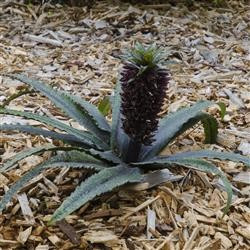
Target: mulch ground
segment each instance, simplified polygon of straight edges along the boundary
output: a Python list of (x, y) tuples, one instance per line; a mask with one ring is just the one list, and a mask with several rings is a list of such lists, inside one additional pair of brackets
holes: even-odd
[[(220, 124), (217, 145), (203, 145), (204, 138), (201, 125), (189, 131), (162, 153), (167, 154), (180, 151), (204, 148), (238, 152), (250, 156), (250, 25), (250, 8), (245, 1), (228, 1), (228, 5), (218, 8), (205, 2), (195, 1), (194, 5), (189, 7), (183, 3), (173, 5), (167, 1), (163, 4), (129, 5), (130, 3), (98, 1), (91, 7), (70, 7), (46, 4), (42, 6), (25, 5), (17, 1), (0, 1), (0, 73), (21, 72), (72, 93), (80, 95), (94, 104), (98, 104), (102, 98), (112, 93), (121, 64), (120, 55), (123, 50), (129, 48), (137, 41), (147, 44), (155, 43), (166, 48), (166, 66), (172, 74), (163, 113), (171, 112), (202, 99), (225, 102), (228, 111), (222, 121), (218, 116)], [(250, 173), (242, 164), (214, 161), (220, 169), (224, 171), (234, 186), (233, 203), (228, 214), (222, 219), (223, 208), (227, 197), (216, 176), (183, 169), (171, 170), (185, 177), (184, 181), (168, 183), (146, 190), (136, 192), (123, 189), (103, 196), (85, 205), (56, 226), (48, 227), (47, 222), (54, 211), (78, 184), (87, 177), (86, 172), (78, 170), (48, 170), (26, 185), (7, 207), (0, 216), (0, 249), (34, 249), (38, 250), (57, 249), (160, 249), (168, 250), (189, 249), (201, 250), (218, 249), (250, 249)], [(12, 156), (24, 149), (51, 143), (59, 146), (60, 142), (36, 136), (12, 132), (0, 132), (0, 159), (3, 163)], [(47, 99), (37, 94), (33, 93), (21, 97), (8, 104), (8, 108), (35, 112), (52, 116), (74, 126), (77, 124), (63, 116)], [(7, 173), (0, 173), (0, 196), (25, 172), (50, 156), (50, 152), (37, 156), (33, 156), (21, 161), (15, 169)], [(8, 97), (26, 88), (21, 82), (0, 76), (0, 104), (4, 103)], [(36, 125), (40, 123), (24, 119), (1, 115), (0, 123), (15, 123)], [(150, 229), (146, 228), (156, 214), (155, 226)], [(212, 107), (208, 112), (217, 115), (217, 107)]]

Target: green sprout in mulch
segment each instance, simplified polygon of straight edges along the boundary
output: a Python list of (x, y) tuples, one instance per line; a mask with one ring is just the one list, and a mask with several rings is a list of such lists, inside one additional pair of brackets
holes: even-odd
[(5, 193), (0, 202), (0, 210), (1, 212), (16, 193), (33, 178), (48, 168), (61, 168), (65, 167), (90, 169), (93, 174), (79, 185), (54, 213), (51, 219), (50, 224), (58, 221), (75, 211), (87, 202), (104, 193), (122, 186), (127, 183), (141, 183), (151, 171), (159, 169), (184, 167), (215, 174), (221, 178), (228, 196), (226, 207), (224, 213), (228, 212), (232, 198), (232, 190), (230, 182), (219, 168), (204, 158), (211, 159), (229, 160), (243, 163), (250, 167), (250, 159), (235, 153), (206, 150), (193, 151), (164, 156), (159, 155), (164, 148), (174, 141), (176, 137), (200, 122), (204, 125), (205, 143), (215, 143), (218, 127), (216, 119), (203, 110), (216, 103), (209, 101), (199, 101), (191, 106), (183, 108), (162, 118), (159, 117), (169, 80), (169, 72), (161, 66), (163, 59), (163, 51), (155, 46), (145, 47), (138, 44), (125, 55), (123, 68), (116, 86), (115, 93), (111, 98), (112, 114), (112, 121), (111, 125), (95, 106), (79, 97), (53, 88), (39, 81), (30, 79), (23, 75), (17, 74), (7, 75), (11, 78), (22, 81), (41, 93), (48, 98), (69, 117), (76, 121), (87, 130), (76, 129), (56, 119), (34, 113), (11, 110), (4, 107), (0, 108), (0, 114), (19, 116), (40, 122), (63, 132), (48, 131), (38, 127), (16, 124), (0, 124), (0, 130), (5, 131), (16, 130), (60, 140), (65, 143), (65, 147), (47, 146), (29, 149), (19, 153), (0, 167), (0, 173), (14, 168), (19, 161), (31, 155), (40, 153), (49, 150), (54, 152), (53, 156), (30, 170), (26, 173)]

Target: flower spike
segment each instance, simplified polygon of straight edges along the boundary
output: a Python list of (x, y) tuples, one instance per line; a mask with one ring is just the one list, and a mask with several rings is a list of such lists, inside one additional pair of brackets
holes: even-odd
[(126, 54), (124, 58), (126, 59), (121, 74), (121, 85), (122, 89), (121, 98), (122, 96), (121, 112), (123, 116), (122, 121), (124, 130), (135, 143), (139, 144), (150, 145), (153, 141), (154, 132), (155, 132), (158, 126), (158, 115), (160, 111), (165, 97), (165, 93), (169, 80), (169, 76), (167, 71), (159, 66), (159, 64), (163, 59), (162, 54), (163, 56), (162, 50), (154, 46), (145, 47), (140, 44), (136, 44), (134, 48)]

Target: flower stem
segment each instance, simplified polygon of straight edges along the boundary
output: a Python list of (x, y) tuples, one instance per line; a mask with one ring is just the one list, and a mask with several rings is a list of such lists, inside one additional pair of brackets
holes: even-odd
[(139, 155), (141, 147), (142, 144), (135, 141), (136, 140), (130, 139), (128, 149), (126, 153), (124, 161), (127, 163), (133, 162), (137, 162), (138, 160)]

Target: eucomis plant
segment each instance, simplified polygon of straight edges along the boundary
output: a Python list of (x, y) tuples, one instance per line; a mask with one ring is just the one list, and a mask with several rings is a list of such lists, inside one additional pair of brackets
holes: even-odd
[(65, 167), (90, 169), (93, 174), (79, 185), (54, 213), (51, 219), (51, 223), (58, 221), (70, 214), (95, 197), (119, 187), (127, 183), (141, 183), (150, 172), (158, 169), (184, 167), (206, 172), (219, 176), (223, 182), (228, 196), (225, 212), (229, 209), (232, 197), (232, 189), (229, 181), (216, 165), (206, 160), (213, 158), (238, 162), (250, 167), (250, 159), (241, 155), (228, 152), (220, 152), (208, 150), (204, 150), (185, 152), (165, 156), (159, 155), (163, 149), (171, 143), (180, 135), (190, 128), (200, 122), (204, 125), (205, 143), (214, 143), (217, 135), (217, 123), (215, 118), (203, 111), (215, 103), (208, 101), (200, 101), (189, 107), (185, 107), (162, 118), (159, 117), (169, 80), (169, 72), (160, 65), (163, 60), (163, 51), (155, 46), (145, 47), (138, 44), (126, 54), (123, 67), (113, 95), (111, 99), (112, 111), (112, 120), (111, 125), (95, 106), (79, 97), (53, 88), (39, 81), (30, 79), (23, 75), (17, 74), (7, 75), (11, 78), (19, 80), (28, 85), (48, 98), (69, 117), (78, 122), (85, 130), (77, 129), (56, 119), (34, 113), (12, 110), (2, 107), (0, 113), (6, 115), (19, 116), (36, 121), (62, 132), (51, 131), (38, 127), (16, 124), (0, 124), (0, 130), (5, 131), (16, 130), (22, 132), (58, 139), (65, 143), (65, 147), (47, 146), (30, 149), (19, 153), (0, 167), (1, 172), (13, 169), (19, 161), (31, 155), (40, 153), (49, 150), (54, 152), (50, 158), (30, 170), (26, 173), (6, 191), (0, 202), (0, 210), (4, 209), (6, 205), (17, 192), (33, 178), (48, 168), (61, 168)]

